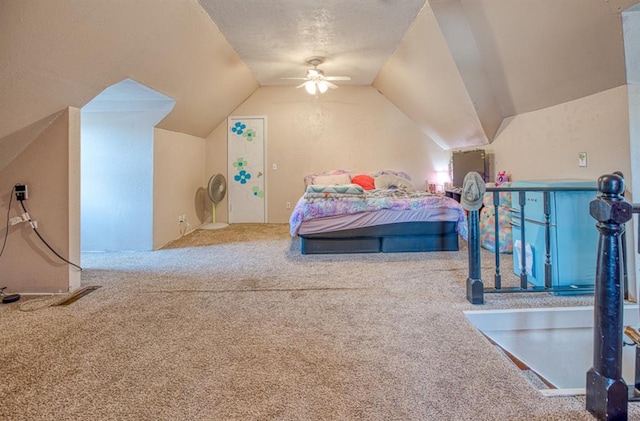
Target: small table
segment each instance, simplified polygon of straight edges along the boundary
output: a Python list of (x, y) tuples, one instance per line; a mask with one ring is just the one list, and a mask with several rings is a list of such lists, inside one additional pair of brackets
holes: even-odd
[(453, 190), (445, 190), (445, 195), (448, 197), (452, 198), (458, 202), (460, 202), (461, 198), (461, 193)]

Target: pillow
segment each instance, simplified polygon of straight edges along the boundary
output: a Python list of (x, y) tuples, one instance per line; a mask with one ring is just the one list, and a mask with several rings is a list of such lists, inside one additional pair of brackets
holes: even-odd
[(375, 183), (374, 178), (368, 175), (364, 174), (360, 174), (355, 176), (351, 179), (351, 183), (360, 185), (364, 190), (371, 190), (375, 189)]
[(307, 194), (320, 193), (332, 193), (346, 195), (364, 195), (364, 190), (360, 185), (354, 184), (347, 184), (343, 185), (312, 185), (307, 187), (306, 192)]
[(315, 184), (320, 184), (318, 183), (314, 183), (314, 179), (319, 176), (335, 175), (346, 174), (350, 175), (352, 171), (341, 169), (337, 170), (332, 170), (309, 174), (304, 177), (304, 182), (306, 187), (307, 186)]
[(340, 185), (351, 184), (351, 179), (349, 174), (345, 173), (346, 174), (328, 175), (318, 175), (313, 178), (313, 185)]
[(375, 189), (396, 189), (406, 191), (415, 191), (415, 188), (411, 182), (405, 178), (392, 175), (381, 175), (375, 179)]
[(381, 170), (371, 173), (368, 174), (375, 178), (376, 178), (382, 175), (390, 175), (403, 178), (408, 180), (411, 181), (411, 177), (407, 174), (405, 172), (392, 170)]

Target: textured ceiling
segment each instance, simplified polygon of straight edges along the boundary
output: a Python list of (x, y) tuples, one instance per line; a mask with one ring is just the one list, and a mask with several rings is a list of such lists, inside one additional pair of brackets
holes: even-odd
[(4, 158), (19, 151), (67, 106), (82, 107), (107, 87), (129, 78), (176, 100), (174, 108), (158, 127), (204, 138), (261, 85), (295, 84), (280, 78), (305, 76), (307, 56), (320, 55), (328, 57), (321, 67), (329, 75), (348, 75), (353, 79), (345, 84), (373, 86), (416, 123), (427, 136), (446, 149), (491, 143), (504, 118), (571, 101), (626, 84), (624, 50), (638, 47), (623, 44), (621, 12), (639, 4), (640, 0), (255, 0), (173, 0), (160, 3), (156, 0), (61, 0), (54, 2), (35, 0), (0, 0), (0, 156)]
[[(328, 57), (326, 63), (321, 66), (327, 74), (350, 75), (353, 85), (371, 85), (382, 67), (404, 39), (409, 28), (416, 23), (417, 13), (434, 13), (451, 52), (461, 71), (473, 60), (481, 65), (491, 81), (491, 88), (499, 99), (502, 114), (508, 116), (537, 109), (604, 90), (625, 83), (620, 22), (620, 12), (640, 2), (636, 0), (432, 0), (422, 0), (270, 0), (249, 0), (238, 2), (211, 0), (198, 0), (204, 9), (253, 74), (260, 86), (296, 83), (280, 79), (289, 76), (303, 76), (306, 69), (305, 58), (317, 55)], [(420, 60), (420, 52), (415, 50), (407, 65)], [(432, 39), (422, 39), (425, 44)], [(411, 84), (421, 83), (412, 79)]]
[(296, 82), (282, 80), (281, 77), (303, 77), (308, 66), (304, 59), (313, 56), (323, 56), (327, 59), (321, 67), (327, 75), (345, 75), (353, 77), (350, 82), (339, 82), (360, 85), (370, 85), (387, 59), (392, 54), (423, 5), (425, 0), (269, 0), (222, 1), (216, 0), (198, 0), (250, 70), (260, 85), (292, 84)]
[(305, 75), (304, 58), (314, 55), (327, 56), (327, 63), (321, 66), (327, 74), (352, 76), (351, 84), (373, 85), (419, 125), (427, 135), (445, 149), (485, 144), (492, 141), (503, 119), (518, 114), (534, 111), (594, 94), (626, 83), (621, 12), (640, 2), (635, 0), (400, 0), (339, 1), (287, 0), (228, 2), (212, 0), (198, 0), (261, 85), (285, 84), (281, 77)]

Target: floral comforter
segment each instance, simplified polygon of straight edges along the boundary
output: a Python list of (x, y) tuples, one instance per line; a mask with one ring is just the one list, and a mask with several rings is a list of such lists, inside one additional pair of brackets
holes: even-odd
[(297, 235), (301, 223), (312, 219), (339, 215), (381, 210), (382, 209), (399, 210), (417, 210), (431, 208), (443, 208), (455, 209), (458, 214), (457, 226), (459, 234), (465, 239), (467, 238), (466, 214), (460, 204), (451, 198), (424, 192), (410, 192), (393, 189), (386, 190), (376, 189), (365, 191), (358, 191), (350, 193), (328, 191), (323, 193), (316, 191), (312, 192), (308, 190), (300, 199), (294, 208), (290, 218), (290, 234), (293, 236)]

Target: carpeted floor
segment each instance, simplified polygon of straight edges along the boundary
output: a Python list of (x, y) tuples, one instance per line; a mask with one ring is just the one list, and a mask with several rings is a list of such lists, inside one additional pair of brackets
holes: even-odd
[[(221, 230), (198, 230), (156, 252), (96, 253), (82, 255), (83, 284), (102, 286), (68, 306), (48, 306), (60, 297), (27, 299), (0, 307), (2, 379), (0, 386), (0, 418), (16, 420), (516, 420), (592, 420), (581, 397), (544, 398), (529, 379), (466, 320), (463, 310), (591, 304), (592, 297), (556, 297), (548, 294), (488, 295), (484, 306), (473, 306), (466, 301), (464, 287), (468, 273), (466, 248), (458, 252), (301, 256), (298, 241), (288, 236), (288, 224), (261, 225), (234, 225)], [(630, 404), (630, 419), (640, 419), (637, 404)]]

